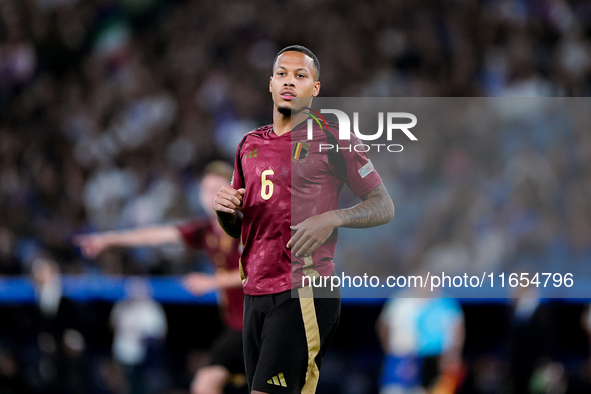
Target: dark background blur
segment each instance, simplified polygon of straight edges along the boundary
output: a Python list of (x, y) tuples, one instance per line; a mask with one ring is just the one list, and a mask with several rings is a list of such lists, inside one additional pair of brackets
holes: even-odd
[[(279, 49), (295, 43), (309, 47), (321, 61), (322, 96), (588, 96), (591, 91), (591, 3), (587, 1), (531, 0), (326, 1), (2, 0), (0, 8), (0, 287), (6, 277), (28, 276), (37, 257), (55, 260), (65, 275), (177, 275), (209, 268), (203, 256), (174, 248), (117, 250), (102, 254), (96, 261), (84, 260), (72, 243), (73, 234), (183, 221), (201, 214), (196, 183), (206, 162), (219, 158), (232, 161), (238, 140), (247, 130), (272, 121), (268, 85), (272, 60)], [(486, 245), (498, 259), (509, 259), (544, 245), (554, 248), (554, 264), (566, 259), (591, 264), (591, 134), (580, 133), (560, 144), (526, 144), (510, 152), (503, 161), (467, 156), (454, 138), (439, 138), (424, 150), (422, 162), (414, 166), (414, 178), (391, 170), (390, 189), (407, 199), (422, 193), (425, 206), (435, 206), (437, 221), (397, 204), (397, 216), (448, 235), (447, 256), (465, 258), (452, 241), (478, 245), (466, 235), (477, 228), (449, 221), (473, 201), (462, 187), (445, 196), (456, 203), (436, 205), (444, 196), (416, 186), (416, 179), (427, 179), (429, 185), (451, 182), (467, 173), (506, 195), (498, 198), (508, 220), (497, 224)], [(77, 329), (64, 345), (61, 370), (69, 371), (60, 392), (125, 393), (124, 375), (112, 359), (109, 314), (114, 300), (70, 300), (67, 313), (57, 324)], [(383, 300), (359, 303), (345, 303), (339, 335), (326, 358), (319, 393), (375, 393), (382, 354), (373, 329)], [(470, 371), (465, 390), (476, 393), (505, 392), (512, 331), (511, 302), (503, 300), (463, 302), (467, 334), (465, 355)], [(43, 357), (48, 345), (38, 338), (40, 316), (30, 293), (19, 301), (5, 301), (0, 307), (0, 393), (58, 392), (44, 384)], [(186, 393), (192, 374), (221, 325), (214, 305), (196, 300), (192, 303), (165, 302), (169, 330), (161, 359), (162, 392)], [(567, 300), (544, 303), (544, 357), (562, 365), (570, 392), (589, 383), (588, 341), (580, 321), (587, 300)], [(443, 235), (417, 239), (408, 237), (395, 256), (408, 267), (432, 253)], [(536, 196), (544, 187), (566, 191), (556, 199), (542, 200)], [(502, 145), (507, 135), (489, 132), (486, 143)], [(507, 245), (497, 234), (510, 234), (512, 248), (499, 250)]]

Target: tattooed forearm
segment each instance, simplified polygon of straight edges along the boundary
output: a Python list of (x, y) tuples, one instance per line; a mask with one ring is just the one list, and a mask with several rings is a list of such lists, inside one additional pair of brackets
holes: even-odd
[(237, 210), (235, 215), (223, 212), (216, 212), (217, 214), (218, 222), (224, 231), (229, 235), (234, 238), (239, 238), (241, 233), (243, 215), (242, 212)]
[(383, 184), (381, 184), (366, 195), (361, 196), (362, 202), (355, 206), (347, 209), (336, 210), (335, 212), (339, 217), (341, 227), (356, 228), (363, 228), (372, 227), (388, 223), (394, 217), (394, 205), (388, 193)]

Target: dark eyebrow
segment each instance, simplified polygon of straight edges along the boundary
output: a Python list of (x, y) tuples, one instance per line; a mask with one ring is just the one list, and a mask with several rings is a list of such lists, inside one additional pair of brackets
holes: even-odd
[[(307, 73), (311, 72), (306, 68), (299, 68), (295, 70), (297, 72), (302, 71), (309, 72)], [(283, 66), (277, 66), (276, 70), (277, 69), (281, 68), (285, 70), (286, 70), (288, 69)]]

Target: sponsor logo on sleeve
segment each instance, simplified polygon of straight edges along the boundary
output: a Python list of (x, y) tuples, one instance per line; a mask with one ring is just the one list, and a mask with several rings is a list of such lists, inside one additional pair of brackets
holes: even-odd
[(371, 160), (361, 168), (358, 171), (358, 172), (362, 179), (364, 178), (371, 173), (374, 169), (373, 162), (372, 164)]

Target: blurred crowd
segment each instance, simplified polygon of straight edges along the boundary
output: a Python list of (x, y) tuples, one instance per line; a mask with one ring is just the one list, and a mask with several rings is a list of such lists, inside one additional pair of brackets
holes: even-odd
[[(591, 120), (588, 109), (591, 103), (588, 98), (432, 98), (408, 100), (388, 100), (392, 106), (414, 113), (422, 122), (413, 129), (419, 141), (410, 141), (404, 137), (396, 141), (404, 146), (403, 153), (369, 152), (397, 208), (396, 219), (386, 226), (362, 230), (341, 230), (337, 259), (343, 271), (358, 275), (366, 273), (380, 276), (437, 273), (452, 275), (495, 273), (528, 273), (531, 279), (537, 273), (572, 273), (576, 279), (576, 297), (590, 297), (591, 259), (591, 165), (590, 159), (591, 139), (586, 126)], [(360, 111), (360, 117), (376, 116), (370, 109)], [(382, 100), (372, 99), (370, 107), (385, 106)], [(353, 198), (342, 205), (354, 204)]]
[[(267, 84), (273, 57), (284, 45), (299, 43), (310, 47), (321, 60), (322, 96), (585, 96), (591, 90), (591, 5), (585, 1), (430, 1), (426, 2), (396, 1), (357, 2), (349, 1), (279, 1), (40, 0), (6, 1), (0, 4), (0, 272), (10, 274), (27, 273), (34, 258), (48, 252), (59, 261), (65, 273), (92, 272), (97, 266), (85, 264), (70, 243), (73, 233), (124, 228), (196, 216), (200, 211), (194, 183), (205, 163), (214, 158), (232, 160), (239, 136), (258, 125), (270, 123), (271, 104)], [(424, 143), (425, 172), (438, 169), (459, 172), (470, 160), (452, 138), (438, 134), (437, 145)], [(129, 255), (106, 255), (99, 261), (98, 271), (109, 273), (155, 273), (173, 270), (160, 264), (167, 256), (133, 253)], [(570, 172), (568, 147), (553, 147), (551, 158), (536, 146), (524, 149), (503, 163), (521, 167), (552, 160), (555, 181), (568, 181), (558, 171)], [(500, 170), (512, 171), (473, 157), (472, 162), (484, 182), (493, 183)], [(590, 230), (583, 214), (570, 219), (569, 229)], [(526, 192), (513, 192), (513, 205), (523, 204)], [(584, 236), (572, 240), (580, 251), (586, 247)], [(462, 198), (452, 198), (456, 210), (463, 210)], [(519, 180), (496, 179), (514, 186)], [(444, 180), (447, 173), (430, 174)], [(571, 189), (584, 187), (574, 180)], [(501, 143), (493, 134), (490, 143)], [(402, 184), (404, 176), (392, 181)]]
[[(417, 267), (446, 270), (543, 269), (559, 271), (565, 262), (591, 276), (591, 137), (585, 128), (590, 124), (589, 100), (568, 101), (558, 112), (551, 102), (512, 99), (507, 97), (585, 96), (591, 95), (591, 3), (583, 0), (379, 0), (367, 2), (344, 0), (249, 1), (129, 0), (4, 0), (0, 2), (0, 276), (31, 273), (38, 258), (51, 258), (62, 273), (144, 274), (183, 273), (196, 267), (195, 258), (173, 248), (106, 252), (95, 261), (84, 260), (71, 241), (75, 234), (186, 220), (204, 212), (198, 201), (197, 181), (205, 164), (213, 159), (233, 160), (237, 143), (245, 132), (272, 121), (268, 81), (274, 56), (282, 47), (297, 43), (309, 47), (321, 61), (322, 97), (506, 97), (507, 101), (471, 101), (471, 118), (454, 113), (469, 102), (453, 101), (450, 114), (432, 118), (421, 130), (420, 144), (407, 144), (409, 156), (375, 155), (376, 165), (398, 209), (385, 237), (383, 229), (342, 233), (339, 259), (349, 272), (362, 274), (375, 261), (377, 274), (412, 273)], [(58, 339), (73, 365), (84, 344), (77, 329)], [(0, 348), (0, 371), (4, 377), (16, 374), (16, 359)], [(103, 364), (104, 374), (124, 377), (113, 365)], [(365, 240), (362, 248), (347, 249), (348, 239)], [(126, 392), (114, 386), (100, 392)], [(24, 392), (16, 378), (14, 392)], [(444, 107), (446, 100), (433, 103)]]

